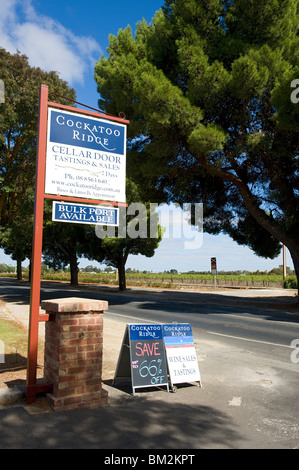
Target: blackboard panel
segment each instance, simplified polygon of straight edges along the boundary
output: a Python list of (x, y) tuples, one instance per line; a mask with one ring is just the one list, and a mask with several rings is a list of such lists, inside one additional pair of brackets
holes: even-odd
[(130, 349), (131, 370), (133, 393), (135, 388), (152, 387), (167, 385), (168, 389), (168, 378), (166, 358), (162, 330), (162, 325), (152, 324), (149, 325), (145, 324), (133, 324), (129, 325)]
[(140, 340), (131, 342), (131, 367), (133, 388), (166, 385), (168, 384), (168, 379), (163, 340)]

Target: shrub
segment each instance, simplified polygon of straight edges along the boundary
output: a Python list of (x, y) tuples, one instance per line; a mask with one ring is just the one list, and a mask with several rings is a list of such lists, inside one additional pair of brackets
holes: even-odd
[(298, 283), (296, 277), (290, 276), (291, 277), (287, 277), (284, 282), (284, 288), (287, 289), (298, 289)]

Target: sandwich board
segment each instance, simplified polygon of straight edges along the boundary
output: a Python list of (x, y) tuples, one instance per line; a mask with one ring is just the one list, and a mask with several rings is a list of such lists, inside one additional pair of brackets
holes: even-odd
[(169, 392), (168, 374), (166, 358), (163, 338), (162, 325), (158, 324), (127, 324), (113, 382), (119, 379), (131, 379), (132, 383), (133, 394), (135, 397), (135, 390), (139, 388), (166, 386)]
[(191, 325), (187, 323), (174, 323), (170, 324), (163, 324), (163, 334), (165, 346), (168, 367), (170, 384), (173, 391), (176, 391), (175, 383), (176, 384), (198, 382), (198, 384), (201, 388), (201, 379), (192, 331)]

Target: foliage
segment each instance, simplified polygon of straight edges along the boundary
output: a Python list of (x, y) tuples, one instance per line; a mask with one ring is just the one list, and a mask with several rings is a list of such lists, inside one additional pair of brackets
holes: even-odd
[[(166, 280), (169, 281), (173, 280), (205, 281), (213, 281), (214, 277), (211, 273), (201, 274), (173, 274), (175, 275), (164, 273), (146, 273), (140, 272), (130, 273), (126, 272), (127, 280), (137, 281), (142, 280), (162, 282)], [(254, 274), (243, 275), (219, 274), (217, 278), (224, 281), (239, 281), (275, 283), (280, 283), (284, 280), (282, 275), (274, 275), (262, 274), (258, 275)], [(79, 281), (87, 283), (117, 283), (116, 279), (115, 272), (107, 273), (103, 272), (99, 273), (85, 273), (82, 269), (79, 273)], [(70, 276), (69, 272), (60, 270), (60, 272), (45, 272), (43, 275), (43, 279), (69, 280)]]
[[(47, 72), (29, 65), (27, 57), (19, 53), (11, 54), (0, 47), (0, 76), (5, 85), (5, 102), (0, 104), (0, 243), (8, 254), (12, 255), (13, 259), (23, 260), (31, 255), (31, 249), (33, 226), (34, 192), (35, 180), (36, 146), (38, 118), (39, 94), (40, 84), (49, 85), (49, 91), (74, 99), (75, 95), (74, 90), (68, 87), (67, 83), (60, 79), (56, 72)], [(62, 99), (63, 104), (69, 103)]]
[(202, 201), (204, 205), (205, 230), (211, 233), (226, 232), (240, 244), (246, 244), (260, 256), (275, 258), (280, 251), (282, 242), (289, 248), (298, 277), (299, 273), (299, 193), (298, 151), (299, 147), (299, 106), (291, 101), (291, 81), (299, 77), (299, 0), (236, 1), (208, 0), (165, 0), (163, 8), (157, 12), (151, 23), (139, 22), (134, 36), (130, 27), (119, 31), (117, 37), (110, 35), (109, 58), (101, 57), (95, 68), (95, 76), (101, 96), (99, 106), (112, 114), (124, 110), (130, 122), (129, 130), (130, 150), (128, 158), (128, 168), (132, 177), (141, 184), (147, 197), (155, 197), (178, 202)]
[(84, 268), (81, 268), (81, 272), (86, 273), (99, 273), (103, 271), (101, 269), (97, 267), (92, 265), (89, 265)]
[[(53, 72), (47, 73), (38, 68), (29, 67), (27, 58), (20, 54), (11, 54), (0, 48), (0, 75), (5, 84), (5, 103), (0, 105), (0, 244), (7, 254), (11, 254), (13, 259), (17, 259), (19, 268), (23, 260), (31, 257), (32, 242), (36, 151), (37, 126), (39, 95), (39, 89), (41, 84), (49, 85), (49, 93), (53, 92), (75, 100), (75, 92)], [(140, 236), (135, 239), (112, 237), (100, 241), (95, 234), (94, 228), (76, 224), (53, 223), (51, 219), (51, 206), (46, 200), (44, 215), (44, 230), (43, 251), (44, 263), (56, 270), (70, 265), (71, 281), (73, 285), (78, 284), (78, 256), (84, 253), (92, 259), (93, 253), (96, 259), (101, 259), (118, 267), (123, 274), (126, 260), (129, 253), (134, 254), (142, 253), (146, 256), (152, 256), (157, 245), (161, 238), (161, 229), (156, 239), (144, 239)], [(139, 197), (137, 186), (129, 182), (132, 200), (137, 201)], [(61, 99), (57, 100), (63, 104), (69, 104), (67, 100)]]
[(15, 267), (14, 267), (10, 265), (4, 264), (6, 263), (1, 263), (0, 266), (0, 273), (15, 273)]
[[(162, 273), (138, 273), (126, 273), (126, 284), (133, 286), (160, 287), (161, 288), (176, 288), (178, 282), (185, 284), (191, 284), (208, 285), (213, 286), (214, 276), (210, 274), (180, 274), (174, 275)], [(272, 286), (283, 285), (285, 289), (297, 289), (297, 281), (295, 276), (288, 276), (284, 282), (282, 275), (273, 275), (263, 274), (257, 275), (253, 274), (243, 275), (219, 274), (216, 279), (221, 282), (225, 282), (225, 286), (253, 286), (251, 287), (264, 286), (270, 287)], [(119, 283), (114, 272), (110, 273), (89, 273), (79, 272), (78, 278), (80, 283), (101, 284), (118, 285)], [(44, 273), (41, 277), (45, 280), (70, 281), (70, 273), (61, 271), (54, 273)]]
[(298, 289), (298, 281), (294, 275), (293, 277), (289, 277), (285, 279), (284, 284), (284, 288), (287, 289)]
[(78, 285), (78, 274), (79, 270), (78, 263), (78, 257), (86, 248), (85, 226), (78, 224), (71, 224), (55, 222), (52, 222), (51, 218), (52, 210), (51, 204), (47, 200), (45, 204), (44, 215), (45, 220), (44, 229), (43, 256), (44, 263), (55, 270), (64, 269), (70, 264), (71, 280), (71, 285)]
[[(158, 273), (149, 272), (145, 271), (141, 272), (128, 268), (126, 271), (126, 283), (129, 285), (145, 285), (149, 287), (161, 287), (176, 288), (175, 282), (189, 283), (203, 283), (208, 282), (213, 284), (214, 277), (210, 272), (196, 273), (173, 273), (168, 272)], [(226, 273), (222, 272), (216, 275), (219, 281), (227, 281), (228, 285), (233, 285), (240, 283), (243, 285), (254, 285), (261, 283), (266, 286), (283, 284), (285, 289), (297, 289), (297, 281), (295, 276), (290, 275), (283, 281), (283, 274), (275, 274), (270, 272), (248, 273), (242, 273), (238, 271), (233, 274), (228, 272)], [(108, 268), (102, 271), (95, 267), (89, 266), (87, 271), (83, 267), (78, 274), (78, 282), (81, 283), (107, 284), (116, 285), (118, 284), (116, 273)], [(43, 264), (42, 267), (42, 279), (47, 280), (65, 281), (69, 282), (71, 278), (70, 270), (66, 268), (57, 270), (50, 268)], [(0, 265), (0, 273), (5, 273), (5, 275), (15, 276), (15, 268), (7, 265)], [(26, 271), (26, 268), (22, 270)]]
[[(158, 214), (152, 212), (149, 204), (143, 203), (144, 212), (140, 213), (138, 204), (134, 213), (134, 205), (130, 205), (130, 201), (136, 204), (140, 199), (140, 191), (138, 186), (128, 179), (126, 191), (127, 197), (127, 201), (130, 206), (130, 210), (120, 209), (119, 228), (108, 227), (106, 235), (104, 228), (96, 227), (95, 232), (93, 227), (86, 234), (86, 250), (84, 254), (89, 258), (116, 268), (118, 269), (119, 281), (119, 286), (120, 290), (126, 290), (126, 275), (125, 266), (129, 255), (136, 255), (140, 254), (151, 258), (162, 239), (163, 231), (161, 227), (158, 223)], [(152, 224), (156, 226), (156, 233), (150, 236), (151, 226)]]

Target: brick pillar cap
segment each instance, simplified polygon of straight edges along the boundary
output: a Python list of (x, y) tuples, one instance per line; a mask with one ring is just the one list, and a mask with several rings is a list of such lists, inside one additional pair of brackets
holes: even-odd
[(65, 298), (46, 300), (41, 302), (41, 308), (48, 312), (61, 313), (84, 312), (97, 311), (101, 311), (108, 310), (108, 303), (107, 301), (79, 298)]

